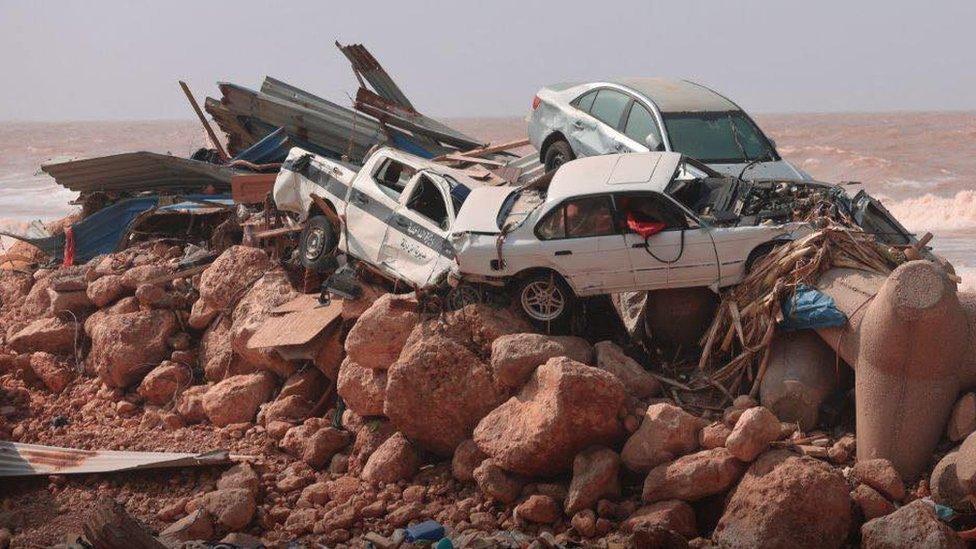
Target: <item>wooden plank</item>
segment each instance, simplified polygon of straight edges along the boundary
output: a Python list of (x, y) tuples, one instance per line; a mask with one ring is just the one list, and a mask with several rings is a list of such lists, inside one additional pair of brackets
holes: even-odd
[[(461, 152), (462, 156), (480, 156), (504, 151), (529, 145), (530, 141), (526, 138), (521, 139), (508, 142), (504, 142), (496, 145), (491, 145)], [(434, 159), (435, 161), (443, 159), (445, 155)]]
[(481, 158), (465, 156), (460, 154), (452, 153), (442, 156), (447, 160), (494, 166), (503, 166), (507, 163), (498, 161)]
[(213, 129), (207, 120), (187, 85), (184, 81), (178, 81), (193, 109), (211, 140), (221, 160), (226, 162), (229, 158), (222, 145), (218, 139)]

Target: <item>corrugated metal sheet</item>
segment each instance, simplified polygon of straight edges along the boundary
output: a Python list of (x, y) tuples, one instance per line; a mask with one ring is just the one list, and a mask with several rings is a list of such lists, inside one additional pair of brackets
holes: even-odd
[(346, 109), (329, 113), (313, 109), (240, 86), (228, 83), (218, 83), (223, 96), (221, 103), (231, 112), (240, 117), (256, 119), (271, 126), (284, 128), (288, 134), (341, 154), (348, 153), (353, 159), (361, 159), (370, 147), (387, 141), (386, 135), (376, 121), (355, 113), (356, 118), (350, 117)]
[(364, 77), (379, 95), (385, 99), (410, 111), (416, 113), (415, 109), (406, 96), (399, 88), (373, 55), (361, 44), (353, 44), (343, 47), (337, 40), (335, 44), (351, 63), (354, 71), (361, 82)]
[(34, 475), (101, 473), (156, 468), (206, 466), (223, 464), (231, 462), (231, 456), (225, 449), (204, 453), (138, 452), (131, 451), (85, 450), (1, 441), (0, 446), (0, 477), (36, 476)]
[(211, 184), (218, 189), (229, 190), (231, 177), (236, 171), (230, 168), (195, 160), (142, 151), (64, 162), (44, 164), (41, 169), (53, 177), (57, 183), (71, 190), (80, 192), (95, 191), (117, 192), (122, 191), (171, 191), (199, 189)]

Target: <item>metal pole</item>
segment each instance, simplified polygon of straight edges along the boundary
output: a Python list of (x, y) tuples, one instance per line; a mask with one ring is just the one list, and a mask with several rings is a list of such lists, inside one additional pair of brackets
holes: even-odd
[(202, 111), (198, 105), (186, 83), (182, 79), (179, 83), (189, 102), (195, 112), (216, 149), (218, 155), (222, 161), (226, 162), (229, 158), (222, 146), (210, 124), (205, 117)]

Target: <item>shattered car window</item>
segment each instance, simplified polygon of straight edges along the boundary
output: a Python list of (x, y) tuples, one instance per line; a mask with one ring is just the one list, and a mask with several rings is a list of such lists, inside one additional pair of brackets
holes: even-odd
[(438, 226), (445, 230), (448, 226), (448, 219), (447, 206), (443, 196), (433, 181), (425, 175), (423, 175), (414, 189), (407, 203), (407, 207), (411, 210), (428, 219)]
[(766, 138), (742, 111), (720, 112), (665, 113), (663, 117), (672, 148), (704, 163), (739, 163), (763, 159), (778, 160), (778, 157)]
[(648, 135), (654, 135), (658, 143), (662, 142), (660, 133), (655, 120), (651, 113), (643, 106), (635, 102), (632, 107), (627, 120), (624, 130), (625, 135), (631, 139), (639, 143), (644, 144)]
[(565, 206), (565, 221), (567, 237), (572, 238), (600, 236), (615, 234), (612, 208), (609, 197), (602, 196), (600, 197), (587, 197), (568, 202)]
[(536, 231), (538, 237), (542, 240), (549, 240), (561, 238), (565, 238), (565, 211), (564, 207), (558, 207), (550, 212), (538, 225)]
[(409, 182), (416, 173), (416, 169), (405, 164), (392, 159), (386, 159), (374, 173), (373, 178), (383, 192), (388, 196), (394, 200), (398, 200), (403, 191)]
[(597, 95), (590, 112), (592, 116), (614, 128), (618, 127), (625, 109), (630, 99), (627, 95), (617, 91), (608, 89), (601, 89)]

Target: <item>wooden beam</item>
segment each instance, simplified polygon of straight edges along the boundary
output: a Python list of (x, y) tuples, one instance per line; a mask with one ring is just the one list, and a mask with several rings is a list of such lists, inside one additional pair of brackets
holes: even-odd
[(230, 158), (224, 150), (213, 129), (207, 120), (187, 85), (182, 79), (179, 83), (188, 100), (199, 119), (217, 151), (218, 155), (222, 161), (226, 161)]
[[(527, 138), (521, 139), (488, 146), (469, 150), (458, 153), (451, 153), (454, 154), (460, 154), (464, 156), (480, 156), (498, 152), (500, 152), (529, 145), (529, 141)], [(444, 155), (434, 158), (435, 161), (446, 159), (447, 155)]]

